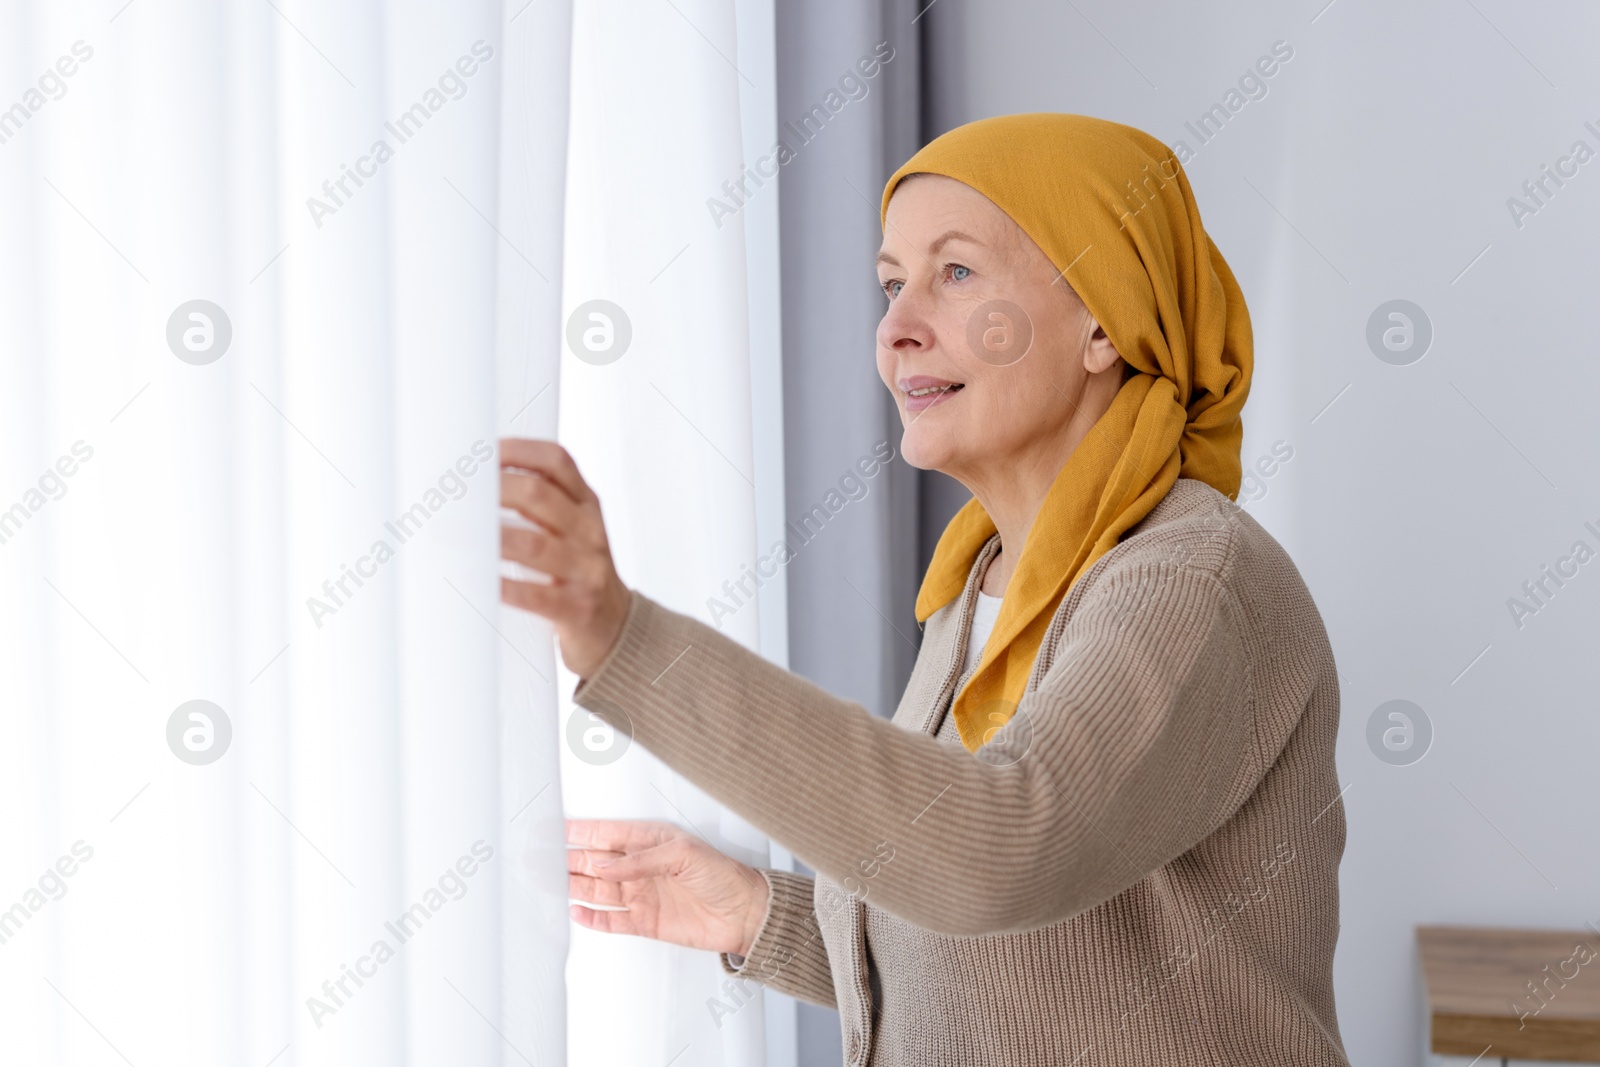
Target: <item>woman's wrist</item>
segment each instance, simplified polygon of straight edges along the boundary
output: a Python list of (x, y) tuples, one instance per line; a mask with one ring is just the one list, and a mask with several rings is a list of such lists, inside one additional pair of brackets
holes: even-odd
[(631, 609), (632, 592), (618, 579), (608, 584), (607, 589), (599, 596), (594, 610), (581, 627), (561, 628), (557, 630), (563, 661), (581, 679), (587, 679), (599, 669), (619, 641)]
[(739, 948), (731, 954), (746, 959), (750, 954), (757, 936), (765, 921), (770, 904), (771, 893), (769, 884), (764, 874), (754, 868), (750, 868), (756, 876), (751, 899), (746, 909)]

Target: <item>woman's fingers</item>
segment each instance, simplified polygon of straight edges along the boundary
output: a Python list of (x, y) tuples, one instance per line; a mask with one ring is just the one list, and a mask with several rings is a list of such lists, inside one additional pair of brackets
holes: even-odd
[(597, 861), (591, 864), (591, 870), (594, 876), (607, 881), (622, 882), (673, 874), (683, 870), (688, 858), (687, 850), (674, 841), (656, 847), (629, 853), (615, 859)]
[(595, 861), (610, 861), (620, 858), (624, 853), (615, 851), (579, 848), (567, 848), (567, 856), (569, 873), (591, 874)]
[(672, 873), (681, 869), (689, 860), (688, 836), (671, 823), (624, 820), (575, 820), (567, 820), (567, 844), (569, 870), (611, 882), (625, 882)]
[(566, 600), (560, 587), (536, 582), (523, 582), (501, 577), (501, 598), (503, 602), (552, 620), (560, 615)]
[(576, 536), (582, 534), (588, 516), (583, 505), (576, 501), (557, 483), (547, 476), (502, 470), (500, 477), (500, 505), (515, 510), (525, 518), (561, 536)]
[(580, 874), (570, 874), (569, 879), (569, 899), (591, 904), (610, 906), (625, 906), (624, 887), (621, 883), (610, 882)]
[(619, 852), (638, 851), (656, 846), (674, 837), (684, 836), (684, 832), (671, 823), (657, 820), (633, 820), (572, 818), (566, 820), (566, 844), (593, 850)]
[(523, 564), (548, 575), (565, 576), (576, 572), (579, 563), (575, 550), (569, 541), (540, 530), (530, 530), (509, 526), (501, 526), (501, 558)]
[(548, 476), (576, 503), (585, 503), (594, 499), (594, 495), (582, 477), (574, 460), (564, 448), (552, 441), (532, 439), (502, 438), (499, 443), (501, 468), (516, 468), (535, 472)]
[[(601, 666), (623, 630), (632, 606), (632, 595), (616, 573), (598, 500), (583, 480), (569, 454), (554, 442), (504, 438), (501, 442), (501, 505), (513, 509), (555, 540), (548, 544), (533, 540), (520, 542), (523, 549), (546, 552), (545, 564), (537, 568), (553, 580), (548, 584), (502, 580), (502, 601), (546, 617), (554, 624), (563, 662), (573, 672), (585, 678)], [(571, 554), (557, 559), (558, 545)]]
[(581, 905), (570, 905), (569, 913), (574, 921), (586, 928), (606, 933), (650, 936), (649, 931), (638, 922), (635, 912), (626, 911), (594, 910)]
[[(755, 898), (714, 866), (719, 858), (742, 867), (671, 823), (639, 820), (568, 819), (567, 826), (570, 913), (572, 920), (588, 929), (646, 937), (701, 949), (731, 951), (753, 939), (758, 915), (765, 915), (765, 894)], [(754, 872), (746, 872), (747, 879), (762, 882)]]

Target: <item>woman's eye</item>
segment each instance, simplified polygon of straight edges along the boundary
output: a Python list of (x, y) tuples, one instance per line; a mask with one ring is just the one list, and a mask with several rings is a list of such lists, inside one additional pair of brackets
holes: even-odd
[(888, 282), (882, 283), (881, 287), (890, 298), (895, 297), (903, 286), (904, 282), (897, 280), (892, 280)]
[(950, 269), (950, 273), (952, 280), (960, 281), (971, 275), (970, 269), (961, 265), (952, 265)]

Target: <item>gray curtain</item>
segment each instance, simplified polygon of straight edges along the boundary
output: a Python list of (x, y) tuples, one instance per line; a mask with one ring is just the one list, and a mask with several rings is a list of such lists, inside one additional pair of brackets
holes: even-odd
[[(790, 667), (825, 688), (885, 716), (893, 714), (921, 640), (912, 606), (937, 534), (967, 495), (959, 484), (941, 475), (919, 472), (899, 458), (899, 418), (875, 368), (875, 329), (884, 307), (873, 264), (881, 234), (877, 205), (884, 182), (923, 142), (923, 43), (926, 0), (795, 0), (778, 4), (776, 22), (779, 133), (796, 155), (780, 169), (786, 508), (794, 557), (787, 567)], [(840, 1063), (837, 1013), (801, 1004), (798, 1059), (801, 1067)], [(888, 447), (896, 458), (879, 468), (877, 461)]]
[[(921, 637), (911, 609), (928, 551), (965, 491), (947, 478), (919, 473), (898, 457), (899, 423), (892, 399), (876, 375), (874, 332), (884, 306), (872, 264), (880, 239), (878, 199), (887, 176), (923, 143), (921, 68), (924, 0), (816, 0), (779, 4), (777, 18), (779, 133), (797, 152), (781, 173), (782, 310), (787, 511), (795, 557), (788, 566), (790, 666), (835, 693), (859, 701), (879, 715), (893, 713)], [(860, 463), (888, 446), (896, 458), (870, 477), (862, 476)], [(844, 82), (859, 98), (850, 100), (824, 121), (827, 99)], [(871, 78), (861, 78), (859, 64), (886, 46), (894, 51)]]

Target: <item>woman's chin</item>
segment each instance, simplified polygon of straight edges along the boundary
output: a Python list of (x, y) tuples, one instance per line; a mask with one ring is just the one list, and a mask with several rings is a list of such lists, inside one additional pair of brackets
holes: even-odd
[(942, 434), (931, 434), (913, 424), (903, 431), (900, 452), (901, 458), (915, 468), (926, 470), (940, 470), (950, 457), (952, 450)]

